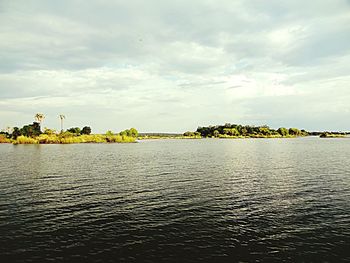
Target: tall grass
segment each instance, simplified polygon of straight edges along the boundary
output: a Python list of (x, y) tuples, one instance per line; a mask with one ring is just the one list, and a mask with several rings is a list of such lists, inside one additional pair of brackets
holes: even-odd
[(5, 135), (1, 134), (0, 135), (0, 143), (11, 143), (11, 140), (7, 138), (6, 137)]
[(126, 143), (135, 142), (136, 138), (123, 135), (113, 135), (111, 136), (106, 136), (106, 138), (107, 142), (116, 143)]
[(18, 137), (17, 138), (14, 142), (14, 144), (38, 144), (38, 141), (36, 139), (29, 137), (27, 137), (22, 135)]
[(123, 135), (104, 135), (100, 134), (84, 135), (77, 136), (72, 134), (52, 134), (50, 135), (46, 134), (42, 134), (34, 138), (24, 136), (20, 136), (12, 142), (15, 144), (65, 144), (88, 143), (128, 143), (135, 142), (136, 138), (128, 136)]

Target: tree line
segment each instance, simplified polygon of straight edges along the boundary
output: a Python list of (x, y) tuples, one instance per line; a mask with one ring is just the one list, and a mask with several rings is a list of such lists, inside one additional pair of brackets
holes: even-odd
[(3, 131), (0, 132), (0, 143), (12, 143), (16, 144), (29, 143), (73, 143), (96, 142), (134, 142), (138, 135), (138, 131), (134, 128), (124, 130), (118, 133), (114, 133), (111, 131), (107, 131), (106, 134), (91, 134), (91, 127), (85, 125), (83, 128), (77, 127), (72, 127), (64, 131), (63, 128), (63, 121), (66, 117), (61, 114), (59, 117), (61, 124), (61, 132), (56, 132), (55, 130), (47, 128), (41, 129), (42, 123), (45, 117), (44, 114), (38, 113), (34, 117), (35, 121), (31, 124), (25, 125), (21, 128), (17, 127), (11, 128), (7, 128)]
[(260, 126), (256, 126), (233, 124), (227, 123), (224, 125), (219, 125), (203, 127), (198, 127), (195, 132), (188, 131), (183, 134), (184, 136), (193, 137), (202, 137), (206, 138), (211, 137), (219, 138), (242, 137), (284, 137), (307, 136), (308, 132), (304, 130), (300, 130), (296, 128), (286, 128), (282, 127), (278, 129), (273, 129), (266, 125)]

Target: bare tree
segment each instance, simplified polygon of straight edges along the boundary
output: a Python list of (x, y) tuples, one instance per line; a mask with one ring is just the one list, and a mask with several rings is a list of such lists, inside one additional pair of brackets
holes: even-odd
[(63, 120), (66, 118), (65, 115), (61, 114), (59, 116), (61, 124), (61, 132), (63, 132)]
[(41, 128), (41, 125), (43, 121), (45, 118), (44, 114), (40, 113), (37, 113), (34, 117), (37, 122), (39, 122)]

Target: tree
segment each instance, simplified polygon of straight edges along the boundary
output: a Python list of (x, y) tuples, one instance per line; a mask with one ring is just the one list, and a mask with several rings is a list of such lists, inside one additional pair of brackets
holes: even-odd
[(26, 125), (21, 128), (20, 131), (21, 135), (23, 135), (29, 137), (35, 137), (40, 135), (41, 134), (40, 125), (38, 122), (33, 122), (33, 124)]
[(270, 131), (269, 127), (263, 126), (261, 127), (259, 127), (259, 133), (265, 135), (270, 135)]
[(44, 130), (44, 134), (51, 135), (57, 134), (56, 133), (56, 131), (52, 129), (46, 128), (45, 126)]
[(280, 127), (277, 131), (282, 137), (283, 135), (283, 137), (288, 135), (289, 133), (288, 129), (283, 127)]
[(65, 115), (61, 114), (59, 116), (61, 124), (61, 132), (63, 132), (63, 120), (66, 118)]
[(122, 136), (127, 136), (128, 135), (127, 130), (123, 130), (125, 131), (122, 131), (118, 134)]
[(138, 132), (135, 128), (131, 128), (127, 131), (129, 131), (128, 134), (128, 136), (133, 137), (137, 137), (138, 136)]
[(76, 134), (80, 134), (81, 130), (79, 127), (73, 127), (69, 129), (67, 129), (68, 132)]
[(301, 135), (301, 131), (299, 129), (295, 128), (290, 128), (289, 130), (289, 134), (292, 135), (297, 136)]
[(194, 132), (192, 132), (188, 131), (184, 133), (183, 136), (189, 137), (194, 136)]
[(18, 136), (22, 135), (20, 129), (17, 127), (15, 127), (13, 128), (12, 137), (15, 141), (16, 140)]
[(110, 130), (109, 130), (106, 132), (106, 136), (113, 136), (114, 135), (112, 131)]
[(41, 113), (37, 113), (34, 117), (36, 121), (40, 124), (39, 128), (40, 128), (42, 123), (45, 118), (44, 114)]
[(219, 133), (220, 134), (218, 130), (214, 130), (213, 135), (215, 137), (219, 137)]
[(138, 135), (138, 131), (135, 128), (131, 128), (120, 132), (119, 135), (124, 136), (135, 137), (135, 139)]
[(80, 133), (83, 134), (87, 135), (91, 134), (91, 128), (87, 126), (83, 127), (83, 128)]
[(237, 129), (235, 128), (224, 128), (223, 131), (224, 134), (231, 136), (238, 136), (240, 135)]

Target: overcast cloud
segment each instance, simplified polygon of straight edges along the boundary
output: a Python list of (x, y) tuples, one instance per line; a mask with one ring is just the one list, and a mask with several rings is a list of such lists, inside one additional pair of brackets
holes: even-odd
[(33, 121), (35, 113), (41, 112), (47, 115), (43, 125), (59, 129), (59, 114), (66, 114), (65, 127), (90, 125), (94, 132), (117, 131), (134, 126), (142, 132), (182, 132), (209, 124), (237, 123), (257, 125), (266, 124), (274, 128), (282, 126), (303, 128), (309, 130), (350, 130), (350, 1), (340, 0), (299, 1), (248, 1), (202, 1), (110, 1), (106, 0), (86, 1), (62, 1), (0, 0), (0, 129), (9, 126), (22, 126)]

